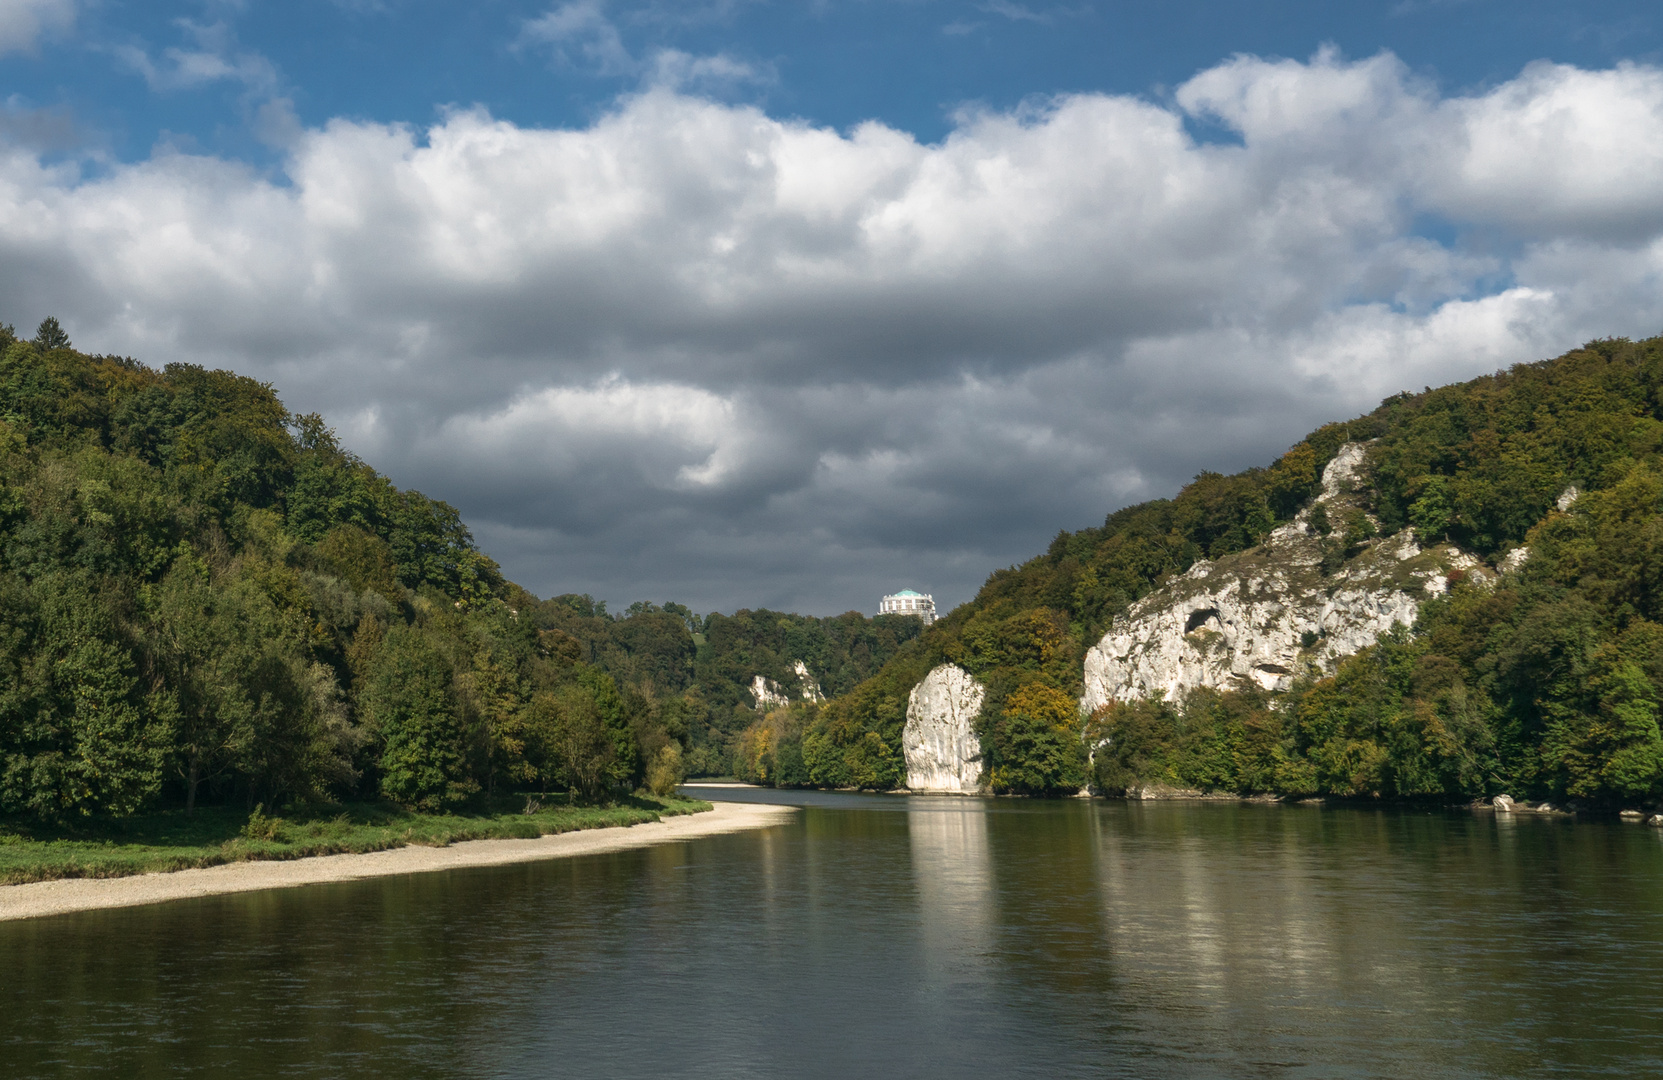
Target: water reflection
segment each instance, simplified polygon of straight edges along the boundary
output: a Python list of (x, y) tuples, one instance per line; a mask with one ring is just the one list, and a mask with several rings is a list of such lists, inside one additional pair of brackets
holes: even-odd
[(911, 867), (918, 899), (920, 960), (933, 982), (945, 985), (980, 976), (994, 932), (995, 892), (988, 843), (988, 817), (980, 805), (963, 799), (942, 799), (912, 808), (907, 815)]
[(406, 877), (0, 925), (0, 1074), (363, 1076), (1064, 1076), (1634, 1076), (1663, 1074), (1663, 835), (1644, 827), (1430, 814), (1221, 805), (1141, 805), (761, 794), (806, 806), (793, 826), (560, 862)]

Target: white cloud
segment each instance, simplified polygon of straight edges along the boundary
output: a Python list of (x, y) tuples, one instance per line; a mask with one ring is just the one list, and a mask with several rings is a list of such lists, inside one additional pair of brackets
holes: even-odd
[[(335, 416), (347, 441), (396, 478), (458, 503), (519, 580), (542, 592), (581, 587), (622, 602), (649, 595), (706, 605), (860, 606), (901, 580), (962, 600), (989, 569), (1037, 551), (1058, 527), (1089, 525), (1114, 505), (1169, 492), (1196, 470), (1262, 463), (1315, 425), (1369, 408), (1383, 396), (1554, 354), (1589, 337), (1663, 330), (1663, 188), (1651, 182), (1663, 136), (1663, 74), (1639, 65), (1598, 72), (1542, 65), (1477, 96), (1443, 97), (1386, 55), (1351, 63), (1325, 51), (1306, 63), (1237, 58), (1196, 76), (1168, 105), (1127, 97), (1078, 94), (1017, 114), (968, 114), (935, 146), (874, 122), (841, 133), (657, 87), (628, 97), (586, 129), (532, 130), (464, 109), (425, 129), (338, 120), (311, 131), (281, 119), (289, 182), (279, 186), (232, 162), (173, 153), (84, 180), (14, 147), (0, 156), (0, 316), (22, 325), (54, 311), (82, 345), (146, 358), (228, 364), (275, 382), (295, 407)], [(1238, 142), (1197, 144), (1185, 130), (1194, 116), (1227, 126)], [(600, 39), (580, 11), (568, 15), (568, 48)]]
[(1663, 127), (1663, 70), (1630, 64), (1599, 72), (1543, 62), (1528, 66), (1520, 76), (1480, 96), (1443, 100), (1427, 85), (1417, 83), (1389, 53), (1348, 65), (1327, 49), (1307, 64), (1242, 57), (1196, 76), (1177, 93), (1183, 108), (1224, 121), (1271, 164), (1320, 163), (1379, 193), (1411, 197), (1421, 209), (1475, 225), (1500, 225), (1529, 234), (1569, 232), (1638, 237), (1660, 225), (1657, 177), (1663, 174), (1663, 147), (1652, 139)]
[(489, 459), (514, 462), (517, 474), (531, 464), (544, 475), (566, 482), (578, 481), (599, 457), (627, 458), (639, 478), (664, 491), (715, 486), (730, 480), (742, 462), (747, 434), (732, 400), (695, 387), (660, 384), (638, 386), (614, 375), (589, 386), (548, 388), (519, 396), (499, 411), (455, 416), (422, 441), (435, 462), (454, 457), (459, 446), (476, 456), (470, 467)]
[(1609, 71), (1590, 72), (1541, 62), (1483, 97), (1451, 103), (1446, 109), (1462, 152), (1444, 161), (1445, 169), (1434, 174), (1429, 198), (1448, 214), (1499, 222), (1520, 230), (1643, 240), (1663, 226), (1663, 202), (1658, 197), (1663, 168), (1663, 146), (1655, 138), (1663, 126), (1663, 70), (1626, 64)]
[(113, 47), (114, 54), (132, 70), (142, 76), (153, 91), (170, 91), (188, 89), (223, 81), (241, 83), (254, 96), (269, 96), (277, 90), (278, 73), (271, 61), (259, 53), (241, 48), (232, 29), (224, 22), (201, 24), (182, 18), (175, 23), (191, 43), (190, 47), (173, 46), (164, 49), (159, 62), (137, 44)]
[(605, 14), (601, 0), (574, 0), (551, 9), (543, 15), (525, 22), (521, 35), (522, 42), (545, 45), (563, 63), (576, 64), (580, 61), (601, 76), (637, 75), (639, 66), (624, 44), (617, 28)]
[[(771, 68), (748, 63), (724, 54), (696, 55), (672, 48), (658, 48), (641, 57), (630, 52), (617, 25), (606, 15), (604, 0), (571, 0), (523, 23), (516, 47), (542, 50), (560, 65), (587, 69), (591, 74), (601, 77), (637, 79), (645, 86), (673, 90), (695, 88), (705, 93), (731, 90), (741, 85), (774, 82), (775, 74)], [(683, 12), (686, 17), (700, 22), (697, 12)], [(656, 13), (649, 11), (646, 16), (656, 22)]]
[(1009, 20), (1019, 22), (1025, 21), (1048, 26), (1053, 20), (1051, 13), (1037, 11), (1025, 5), (1012, 2), (1008, 0), (990, 0), (977, 6), (983, 11), (1001, 16)]
[[(1059, 20), (1090, 14), (1092, 9), (1086, 5), (1071, 8), (1063, 7), (1049, 7), (1039, 8), (1007, 0), (987, 0), (976, 5), (978, 9), (989, 14), (996, 15), (1015, 23), (1028, 23), (1048, 27), (1056, 25)], [(970, 24), (966, 30), (957, 31), (949, 27), (948, 32), (967, 32), (980, 24)], [(952, 26), (964, 26), (967, 24), (959, 23)]]
[(76, 0), (0, 0), (0, 55), (12, 52), (33, 50), (42, 36), (65, 31), (73, 24), (77, 11)]

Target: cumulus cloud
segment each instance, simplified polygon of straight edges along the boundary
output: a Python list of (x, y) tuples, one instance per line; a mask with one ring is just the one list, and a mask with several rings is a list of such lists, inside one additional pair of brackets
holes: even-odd
[[(1542, 64), (1475, 96), (1443, 96), (1387, 54), (1354, 63), (1324, 52), (1305, 63), (1238, 57), (1196, 76), (1168, 102), (1079, 94), (1013, 113), (967, 113), (938, 145), (873, 122), (842, 133), (659, 87), (635, 93), (584, 129), (537, 131), (464, 109), (424, 128), (341, 120), (288, 133), (284, 183), (225, 160), (174, 153), (84, 178), (16, 146), (0, 155), (0, 314), (22, 325), (54, 311), (84, 347), (235, 367), (274, 382), (297, 409), (325, 411), (349, 444), (396, 479), (457, 503), (517, 580), (542, 593), (579, 589), (617, 601), (669, 597), (700, 606), (871, 607), (880, 592), (909, 584), (961, 602), (991, 569), (1037, 552), (1058, 528), (1092, 524), (1117, 505), (1170, 492), (1197, 470), (1264, 463), (1317, 424), (1367, 409), (1383, 396), (1554, 354), (1589, 337), (1663, 330), (1663, 194), (1656, 155), (1663, 140), (1663, 72), (1634, 64), (1600, 72)], [(1187, 128), (1196, 119), (1224, 127), (1234, 138), (1198, 143)]]
[(73, 24), (77, 7), (76, 0), (0, 0), (0, 54), (33, 50), (41, 37), (66, 30)]

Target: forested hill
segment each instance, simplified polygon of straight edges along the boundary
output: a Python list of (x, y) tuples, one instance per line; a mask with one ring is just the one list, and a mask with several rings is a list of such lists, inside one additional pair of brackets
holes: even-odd
[(918, 626), (878, 624), (853, 615), (823, 621), (765, 612), (699, 618), (677, 605), (641, 605), (617, 619), (583, 596), (541, 601), (510, 583), (476, 546), (454, 507), (399, 488), (341, 447), (318, 416), (291, 416), (269, 386), (228, 372), (174, 364), (157, 371), (129, 359), (81, 354), (51, 318), (29, 342), (0, 326), (0, 813), (56, 819), (210, 801), (247, 805), (378, 797), (425, 809), (457, 804), (486, 792), (567, 788), (592, 797), (646, 783), (662, 791), (681, 777), (689, 754), (725, 770), (731, 736), (752, 718), (740, 691), (756, 673), (779, 680), (795, 659), (807, 660), (832, 691), (871, 675)]
[(735, 738), (760, 715), (752, 687), (757, 676), (770, 681), (783, 693), (800, 697), (802, 688), (794, 665), (804, 663), (824, 696), (839, 696), (873, 675), (906, 643), (919, 637), (923, 624), (914, 616), (882, 615), (870, 618), (855, 612), (824, 618), (759, 609), (700, 616), (680, 604), (637, 603), (617, 616), (587, 595), (566, 594), (532, 607), (535, 619), (573, 655), (600, 666), (623, 684), (654, 700), (671, 702), (685, 729), (689, 753), (685, 763), (689, 775), (708, 776), (730, 771)]
[[(1224, 791), (1463, 798), (1501, 792), (1612, 803), (1663, 796), (1663, 744), (1658, 728), (1663, 666), (1663, 339), (1595, 341), (1564, 356), (1436, 390), (1395, 396), (1364, 417), (1319, 428), (1270, 465), (1228, 476), (1204, 472), (1176, 496), (1116, 511), (1100, 527), (1058, 535), (1043, 556), (991, 576), (976, 598), (937, 623), (875, 676), (826, 708), (783, 711), (746, 733), (741, 771), (769, 782), (894, 787), (905, 780), (901, 740), (910, 690), (935, 664), (957, 663), (988, 687), (977, 730), (996, 790), (1070, 793), (1088, 781), (1105, 792), (1153, 782)], [(1353, 440), (1366, 443), (1366, 484), (1347, 520), (1321, 520), (1324, 573), (1332, 573), (1364, 547), (1407, 528), (1425, 543), (1447, 541), (1491, 566), (1521, 544), (1529, 547), (1522, 568), (1474, 582), (1451, 573), (1448, 592), (1421, 605), (1418, 624), (1343, 662), (1333, 677), (1300, 679), (1289, 692), (1201, 690), (1183, 701), (1118, 702), (1080, 717), (1083, 654), (1130, 605), (1197, 563), (1251, 549), (1309, 504), (1336, 449)]]

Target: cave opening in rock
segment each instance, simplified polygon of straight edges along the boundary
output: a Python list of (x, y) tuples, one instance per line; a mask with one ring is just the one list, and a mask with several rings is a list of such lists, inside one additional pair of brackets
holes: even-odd
[(1188, 618), (1184, 630), (1186, 634), (1191, 633), (1204, 625), (1209, 619), (1217, 621), (1219, 616), (1217, 608), (1204, 608), (1192, 612)]

